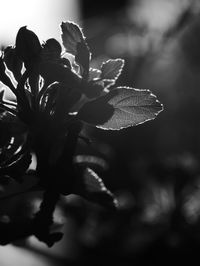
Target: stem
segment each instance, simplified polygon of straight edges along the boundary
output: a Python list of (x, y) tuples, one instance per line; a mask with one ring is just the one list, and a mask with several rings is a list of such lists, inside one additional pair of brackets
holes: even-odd
[(50, 190), (48, 190), (44, 192), (43, 199), (42, 203), (41, 203), (39, 212), (36, 215), (36, 219), (37, 219), (42, 222), (45, 227), (48, 226), (50, 226), (53, 222), (53, 213), (55, 209), (55, 208), (60, 196), (58, 192)]

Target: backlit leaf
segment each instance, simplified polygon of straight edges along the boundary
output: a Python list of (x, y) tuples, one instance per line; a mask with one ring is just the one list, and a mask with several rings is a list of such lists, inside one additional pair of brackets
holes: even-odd
[(114, 197), (114, 196), (105, 186), (102, 179), (91, 169), (90, 168), (86, 168), (83, 175), (82, 180), (82, 185), (79, 194), (85, 198), (91, 201), (102, 205), (107, 207), (116, 208), (118, 204), (117, 205), (117, 201)]
[(90, 68), (89, 71), (89, 81), (99, 79), (101, 74), (101, 71), (97, 69), (93, 68)]
[(101, 77), (102, 79), (115, 80), (118, 78), (122, 71), (124, 64), (124, 60), (122, 59), (110, 59), (102, 64), (101, 68), (102, 74), (101, 72)]
[(85, 38), (81, 29), (78, 25), (72, 22), (62, 22), (61, 25), (61, 36), (62, 42), (66, 50), (66, 52), (76, 55), (77, 53), (77, 44), (82, 42)]
[(90, 124), (103, 129), (118, 130), (132, 126), (136, 126), (137, 125), (153, 119), (163, 110), (162, 104), (157, 100), (156, 96), (152, 94), (149, 90), (141, 90), (125, 87), (118, 87), (107, 94), (93, 101), (87, 103), (79, 110), (78, 118)]
[(72, 22), (62, 22), (61, 27), (61, 32), (62, 30), (61, 36), (63, 44), (65, 48), (66, 52), (70, 53), (75, 56), (75, 62), (79, 64), (80, 68), (80, 73), (82, 77), (86, 79), (88, 78), (89, 70), (89, 64), (91, 55), (90, 52), (89, 48), (85, 40), (85, 37), (83, 33), (81, 28), (76, 24)]

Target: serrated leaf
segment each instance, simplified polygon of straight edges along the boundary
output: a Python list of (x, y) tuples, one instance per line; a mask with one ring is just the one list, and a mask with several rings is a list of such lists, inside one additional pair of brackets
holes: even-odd
[(101, 69), (102, 72), (100, 78), (103, 79), (112, 80), (116, 81), (116, 80), (120, 75), (122, 71), (124, 64), (124, 60), (122, 59), (110, 59), (102, 64)]
[(114, 114), (114, 107), (107, 103), (108, 99), (104, 96), (99, 98), (98, 98), (95, 100), (88, 102), (85, 104), (83, 106), (79, 111), (77, 117), (78, 119), (82, 120), (82, 121), (95, 126), (105, 124)]
[[(104, 80), (104, 90), (107, 91), (111, 90), (109, 88), (115, 84), (115, 80)], [(110, 90), (108, 90), (108, 89), (109, 89)]]
[(66, 52), (70, 53), (75, 56), (75, 60), (78, 65), (79, 63), (80, 69), (80, 73), (83, 78), (86, 79), (88, 78), (89, 70), (89, 65), (91, 54), (88, 46), (85, 40), (85, 37), (83, 33), (81, 28), (76, 24), (72, 22), (62, 22), (61, 27), (62, 35), (61, 33), (61, 38), (66, 51)]
[(60, 26), (61, 28), (61, 36), (62, 42), (65, 48), (66, 52), (76, 55), (77, 53), (77, 44), (82, 42), (85, 38), (81, 29), (78, 25), (72, 22), (62, 22)]
[(163, 110), (162, 104), (157, 100), (156, 96), (152, 94), (150, 90), (140, 90), (132, 88), (124, 87), (119, 87), (109, 92), (107, 95), (106, 95), (95, 100), (87, 103), (81, 108), (78, 114), (78, 118), (90, 124), (103, 129), (114, 130), (118, 130), (132, 126), (136, 126), (137, 125), (153, 119)]
[(82, 184), (81, 189), (80, 189), (78, 194), (79, 194), (88, 200), (102, 205), (107, 207), (116, 208), (118, 204), (117, 205), (117, 201), (114, 197), (114, 196), (105, 186), (102, 179), (91, 169), (90, 168), (86, 168), (83, 174), (82, 179)]
[(89, 70), (89, 74), (88, 81), (92, 81), (93, 80), (99, 79), (101, 75), (101, 71), (99, 70), (94, 68), (90, 68)]

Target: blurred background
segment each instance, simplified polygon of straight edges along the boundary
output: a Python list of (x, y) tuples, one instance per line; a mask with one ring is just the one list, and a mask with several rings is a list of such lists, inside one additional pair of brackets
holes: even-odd
[[(94, 141), (92, 148), (83, 147), (77, 152), (99, 155), (109, 164), (107, 170), (101, 175), (107, 185), (116, 195), (119, 201), (119, 211), (115, 214), (74, 196), (67, 199), (63, 199), (56, 213), (58, 222), (65, 234), (63, 240), (50, 249), (33, 238), (0, 248), (0, 265), (79, 265), (83, 263), (90, 265), (104, 265), (109, 262), (118, 265), (144, 265), (166, 265), (172, 262), (181, 263), (190, 263), (197, 258), (200, 244), (200, 80), (200, 0), (108, 0), (95, 1), (89, 0), (36, 0), (32, 1), (20, 0), (0, 0), (1, 5), (0, 28), (0, 43), (2, 47), (14, 43), (19, 27), (26, 25), (38, 35), (41, 41), (53, 37), (60, 41), (59, 25), (62, 21), (71, 20), (78, 23), (83, 28), (92, 53), (92, 66), (98, 68), (105, 59), (121, 57), (125, 59), (125, 67), (116, 85), (151, 90), (164, 105), (165, 110), (155, 120), (133, 128), (129, 128), (119, 132), (111, 132), (84, 128)], [(15, 216), (21, 214), (23, 198), (19, 197), (14, 206), (12, 200), (5, 205), (9, 205), (16, 210)], [(38, 197), (29, 194), (33, 207), (38, 204)], [(1, 214), (7, 214), (2, 207)]]

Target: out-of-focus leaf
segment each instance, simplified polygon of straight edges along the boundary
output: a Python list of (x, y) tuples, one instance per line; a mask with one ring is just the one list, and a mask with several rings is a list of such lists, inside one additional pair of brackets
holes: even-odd
[(128, 127), (137, 125), (153, 119), (163, 110), (162, 104), (157, 100), (156, 96), (152, 94), (149, 90), (141, 90), (125, 87), (118, 87), (107, 94), (93, 101), (86, 103), (80, 110), (78, 115), (79, 119), (102, 129), (119, 130)]
[(92, 169), (88, 168), (86, 168), (81, 178), (81, 182), (80, 187), (77, 194), (79, 194), (88, 200), (101, 205), (112, 208), (116, 208), (118, 204), (116, 199), (115, 199), (113, 194), (106, 188), (102, 180)]
[(83, 166), (90, 167), (96, 170), (102, 170), (102, 169), (104, 170), (108, 168), (108, 165), (105, 160), (96, 156), (90, 155), (78, 155), (74, 157), (74, 163), (76, 163)]
[(122, 59), (110, 59), (102, 64), (101, 69), (102, 72), (100, 77), (102, 78), (100, 79), (116, 80), (120, 75), (122, 71), (124, 64), (124, 60)]
[(71, 55), (76, 55), (77, 53), (77, 44), (80, 43), (85, 40), (85, 38), (81, 29), (78, 25), (72, 22), (62, 22), (61, 25), (61, 36), (62, 42), (65, 48), (66, 52), (73, 54)]

